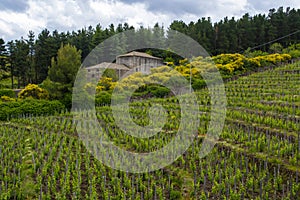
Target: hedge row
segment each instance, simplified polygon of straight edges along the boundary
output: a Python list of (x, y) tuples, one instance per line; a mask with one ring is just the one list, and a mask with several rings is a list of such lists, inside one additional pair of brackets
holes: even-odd
[(65, 109), (65, 107), (61, 102), (57, 101), (36, 100), (32, 99), (28, 99), (19, 101), (11, 102), (4, 102), (0, 103), (0, 120), (6, 120), (10, 118), (17, 117), (18, 117), (22, 115), (28, 114), (36, 116), (39, 115), (51, 115), (61, 111)]

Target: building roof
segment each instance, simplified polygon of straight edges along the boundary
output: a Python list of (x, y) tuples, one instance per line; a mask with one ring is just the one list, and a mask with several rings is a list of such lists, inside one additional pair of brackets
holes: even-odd
[(125, 70), (130, 70), (129, 68), (122, 64), (111, 63), (107, 62), (104, 62), (93, 66), (87, 67), (85, 68), (88, 69), (110, 69)]
[(162, 60), (162, 58), (155, 57), (150, 55), (146, 53), (134, 51), (131, 52), (126, 54), (125, 54), (117, 56), (117, 58), (120, 57), (132, 57), (134, 56), (148, 58)]

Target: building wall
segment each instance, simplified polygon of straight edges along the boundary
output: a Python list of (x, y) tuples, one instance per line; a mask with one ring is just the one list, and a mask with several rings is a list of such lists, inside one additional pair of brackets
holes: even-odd
[(100, 69), (94, 68), (92, 69), (88, 69), (87, 72), (87, 76), (89, 80), (94, 79), (98, 79), (100, 76)]
[[(163, 64), (162, 60), (144, 57), (136, 56), (127, 56), (123, 57), (117, 57), (116, 62), (116, 64), (121, 64), (125, 65), (131, 69), (134, 68), (136, 72), (149, 73), (150, 73), (152, 68), (158, 67), (163, 65)], [(87, 75), (88, 79), (99, 79), (100, 77), (101, 69), (97, 68), (93, 68), (91, 69), (87, 69)], [(129, 71), (126, 70), (120, 70), (116, 69), (116, 73), (119, 78), (123, 76), (123, 75)]]
[[(102, 69), (95, 68), (93, 69), (88, 69), (87, 72), (87, 78), (90, 80), (95, 79), (99, 79), (100, 77), (101, 70), (104, 70)], [(116, 69), (115, 69), (117, 77), (119, 77), (119, 78), (123, 76), (127, 71), (128, 70)]]
[[(116, 63), (119, 64), (123, 64), (129, 67), (130, 68), (139, 67), (137, 68), (141, 70), (137, 70), (139, 71), (150, 71), (151, 68), (154, 68), (163, 65), (163, 64), (162, 60), (150, 58), (141, 57), (135, 56), (131, 56), (133, 57), (121, 57), (117, 58)], [(145, 67), (149, 69), (146, 70)]]

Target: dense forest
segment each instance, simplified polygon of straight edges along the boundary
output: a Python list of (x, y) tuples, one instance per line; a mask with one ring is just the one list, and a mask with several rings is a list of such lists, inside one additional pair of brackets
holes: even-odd
[[(300, 42), (300, 9), (294, 9), (281, 7), (277, 9), (270, 9), (268, 15), (262, 14), (251, 16), (248, 13), (239, 19), (225, 17), (223, 20), (213, 23), (210, 18), (202, 18), (195, 22), (186, 23), (182, 21), (173, 21), (166, 31), (172, 29), (183, 33), (191, 37), (198, 42), (212, 55), (216, 55), (222, 53), (232, 53), (243, 52), (250, 48), (270, 52), (269, 48), (272, 42), (278, 42), (284, 47)], [(95, 27), (89, 26), (76, 31), (69, 32), (59, 32), (55, 30), (51, 33), (47, 28), (37, 34), (30, 30), (27, 37), (7, 42), (0, 38), (0, 70), (7, 73), (12, 78), (17, 78), (18, 88), (26, 86), (29, 83), (40, 83), (46, 79), (52, 58), (57, 56), (58, 49), (64, 44), (68, 43), (74, 46), (81, 51), (81, 61), (100, 43), (106, 39), (118, 33), (128, 30), (135, 30), (137, 36), (149, 37), (155, 38), (157, 34), (164, 34), (165, 27), (161, 27), (158, 23), (154, 26), (154, 32), (149, 28), (141, 27), (137, 29), (127, 23), (116, 25), (111, 24), (108, 28), (104, 28), (99, 24)], [(166, 58), (167, 54), (157, 55)]]

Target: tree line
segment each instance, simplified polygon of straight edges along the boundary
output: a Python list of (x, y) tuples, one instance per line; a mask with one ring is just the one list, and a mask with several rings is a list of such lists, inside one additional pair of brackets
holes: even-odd
[[(104, 28), (99, 24), (95, 27), (89, 26), (76, 31), (59, 32), (55, 29), (52, 33), (47, 29), (42, 30), (37, 36), (33, 31), (29, 31), (27, 38), (23, 38), (16, 40), (6, 42), (0, 38), (0, 72), (8, 72), (12, 82), (16, 79), (18, 89), (25, 86), (29, 83), (41, 83), (47, 78), (49, 69), (51, 65), (51, 59), (57, 57), (58, 50), (62, 44), (70, 44), (80, 50), (81, 54), (81, 63), (85, 58), (100, 43), (114, 35), (129, 30), (134, 30), (136, 41), (142, 40), (146, 37), (150, 43), (162, 42), (158, 39), (164, 35), (165, 27), (161, 26), (157, 23), (152, 29), (143, 27), (136, 29), (127, 23), (116, 25), (111, 24), (108, 28)], [(251, 16), (247, 13), (239, 19), (231, 18), (226, 17), (218, 22), (212, 23), (210, 18), (202, 18), (195, 22), (186, 23), (182, 21), (173, 21), (167, 30), (175, 30), (185, 34), (191, 37), (204, 47), (211, 55), (216, 55), (222, 53), (229, 53), (242, 52), (246, 50), (250, 47), (254, 47), (281, 38), (280, 43), (284, 47), (300, 42), (300, 32), (294, 33), (300, 28), (300, 9), (293, 9), (281, 7), (277, 9), (270, 9), (268, 15), (260, 14)], [(151, 50), (152, 55), (163, 57), (167, 60), (173, 55), (166, 51), (162, 52)], [(271, 43), (257, 48), (263, 51), (269, 51)], [(169, 37), (169, 43), (176, 42), (176, 38)], [(122, 41), (114, 41), (122, 47)], [(124, 38), (125, 41), (131, 38)], [(290, 33), (294, 34), (287, 37)]]
[[(282, 38), (279, 42), (285, 47), (300, 41), (300, 33), (296, 31), (300, 31), (300, 9), (294, 9), (281, 7), (277, 9), (270, 9), (268, 14), (259, 14), (251, 16), (247, 13), (243, 15), (240, 19), (230, 18), (226, 17), (222, 20), (213, 24), (209, 18), (204, 18), (200, 19), (196, 22), (191, 22), (187, 24), (182, 21), (174, 21), (169, 28), (179, 31), (188, 35), (198, 42), (208, 51), (213, 55), (216, 55), (222, 53), (236, 53), (245, 51), (247, 48), (261, 45), (277, 39)], [(271, 44), (261, 46), (258, 50), (268, 51)], [(284, 37), (294, 32), (295, 34), (286, 37)]]

